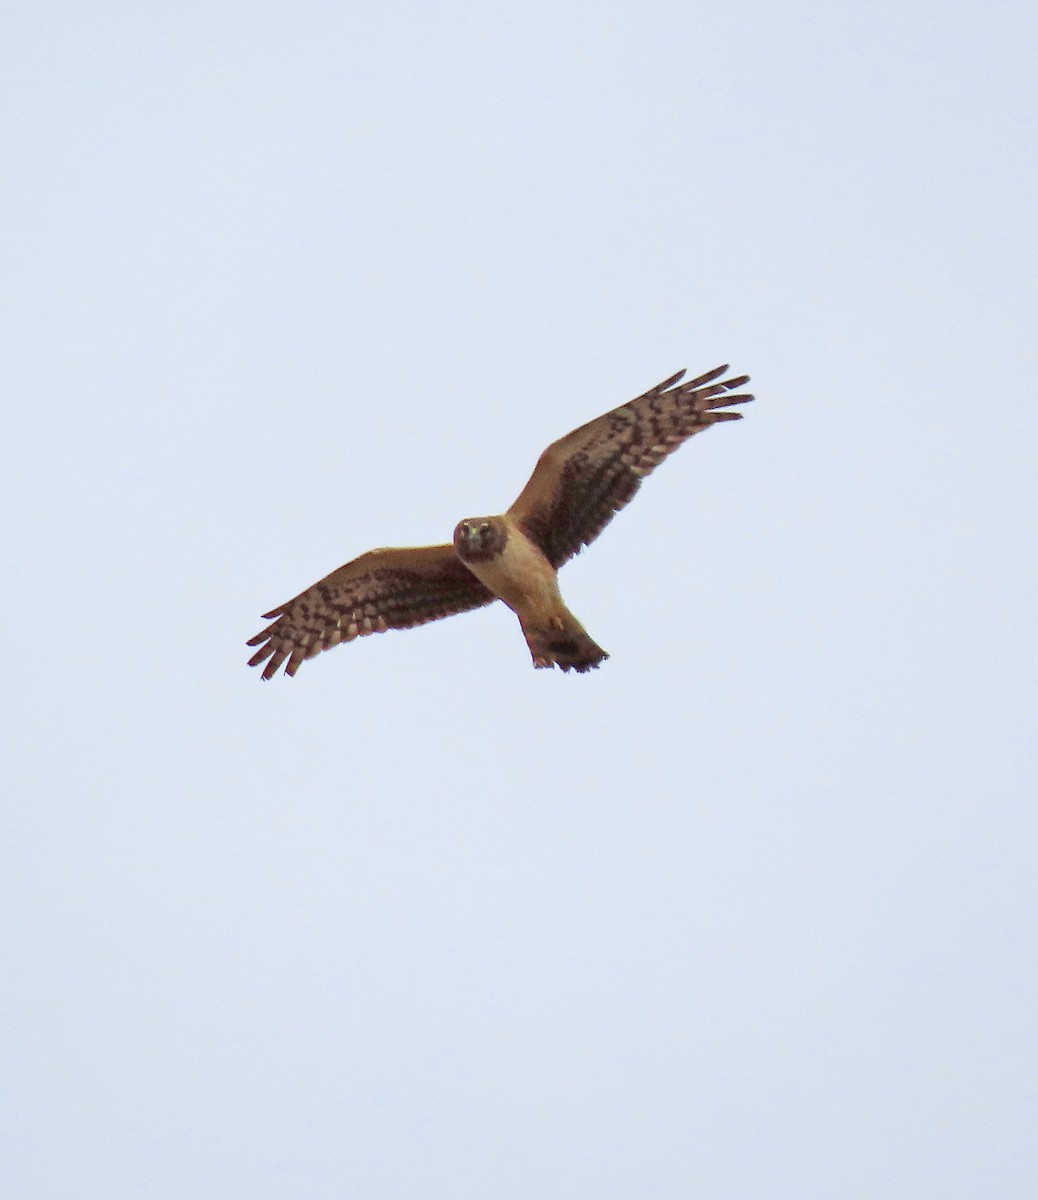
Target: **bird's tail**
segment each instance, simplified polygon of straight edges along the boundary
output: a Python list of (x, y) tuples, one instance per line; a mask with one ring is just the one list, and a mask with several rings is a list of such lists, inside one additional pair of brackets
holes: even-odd
[(587, 633), (581, 624), (567, 609), (561, 614), (554, 617), (546, 625), (532, 625), (522, 621), (522, 628), (536, 668), (551, 668), (557, 666), (565, 672), (572, 670), (582, 673), (598, 667), (609, 656)]

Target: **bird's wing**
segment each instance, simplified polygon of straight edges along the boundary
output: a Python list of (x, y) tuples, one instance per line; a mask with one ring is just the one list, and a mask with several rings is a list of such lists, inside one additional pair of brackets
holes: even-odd
[(255, 667), (266, 661), (262, 678), (271, 679), (284, 662), (286, 675), (293, 676), (302, 662), (321, 651), (357, 637), (390, 629), (404, 629), (486, 605), (496, 597), (463, 565), (450, 545), (373, 550), (346, 564), (263, 617), (274, 622), (246, 643), (259, 648), (248, 663)]
[(715, 382), (730, 369), (725, 364), (683, 385), (684, 370), (638, 397), (576, 429), (548, 447), (541, 456), (532, 476), (508, 512), (557, 569), (596, 537), (618, 511), (632, 499), (643, 478), (686, 439), (720, 421), (740, 419), (741, 414), (724, 410), (727, 406), (749, 402), (753, 395), (732, 392), (749, 381), (746, 375)]

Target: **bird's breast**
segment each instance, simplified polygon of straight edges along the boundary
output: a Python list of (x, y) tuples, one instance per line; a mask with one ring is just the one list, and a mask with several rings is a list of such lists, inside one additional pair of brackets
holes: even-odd
[(506, 540), (500, 552), (487, 560), (465, 562), (468, 569), (511, 608), (517, 612), (529, 612), (532, 608), (553, 607), (560, 601), (556, 572), (544, 555), (515, 525), (510, 522)]

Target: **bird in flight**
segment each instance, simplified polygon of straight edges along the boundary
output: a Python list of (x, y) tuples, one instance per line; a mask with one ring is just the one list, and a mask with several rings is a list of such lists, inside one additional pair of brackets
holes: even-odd
[(597, 667), (608, 657), (562, 601), (556, 572), (600, 534), (612, 517), (632, 499), (645, 476), (687, 439), (719, 422), (740, 419), (729, 407), (752, 401), (752, 395), (735, 391), (748, 382), (748, 375), (722, 379), (729, 369), (726, 364), (682, 384), (683, 370), (638, 397), (576, 429), (546, 448), (516, 502), (502, 515), (463, 519), (455, 528), (452, 543), (431, 546), (374, 549), (349, 562), (262, 618), (273, 622), (246, 643), (258, 647), (248, 665), (266, 664), (261, 675), (267, 681), (284, 665), (286, 674), (293, 677), (303, 661), (339, 644), (372, 633), (415, 626), (502, 600), (517, 615), (535, 667), (585, 672)]

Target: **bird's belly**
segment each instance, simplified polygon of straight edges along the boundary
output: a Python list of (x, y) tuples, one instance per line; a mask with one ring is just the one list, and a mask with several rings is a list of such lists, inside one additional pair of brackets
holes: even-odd
[(500, 554), (484, 562), (467, 562), (466, 566), (493, 592), (517, 613), (528, 614), (533, 610), (553, 610), (561, 602), (556, 573), (544, 555), (521, 535), (511, 532)]

